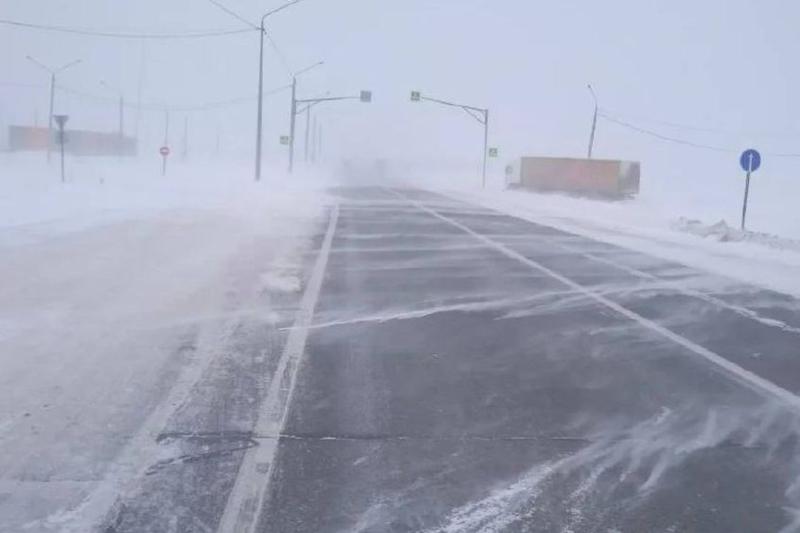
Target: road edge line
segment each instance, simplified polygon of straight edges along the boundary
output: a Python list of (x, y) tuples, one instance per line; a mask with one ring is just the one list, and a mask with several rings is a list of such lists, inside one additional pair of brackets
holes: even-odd
[[(258, 408), (259, 415), (254, 428), (254, 435), (280, 435), (287, 419), (306, 342), (323, 281), (339, 216), (339, 203), (333, 206), (327, 230), (308, 284), (304, 293), (292, 327), (265, 396)], [(264, 501), (274, 469), (274, 461), (280, 438), (260, 440), (259, 445), (246, 451), (239, 467), (237, 476), (217, 528), (218, 533), (254, 533), (263, 508)], [(280, 398), (281, 388), (287, 368), (289, 372), (289, 390), (283, 403)]]

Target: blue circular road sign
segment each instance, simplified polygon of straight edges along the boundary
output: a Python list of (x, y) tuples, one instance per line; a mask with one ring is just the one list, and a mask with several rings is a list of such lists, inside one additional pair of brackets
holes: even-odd
[(740, 160), (740, 164), (743, 170), (750, 172), (755, 171), (761, 166), (761, 155), (757, 150), (753, 149), (748, 149), (742, 153)]

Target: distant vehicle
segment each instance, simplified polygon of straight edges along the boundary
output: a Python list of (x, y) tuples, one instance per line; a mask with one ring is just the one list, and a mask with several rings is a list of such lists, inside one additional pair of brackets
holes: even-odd
[(612, 198), (622, 198), (634, 196), (639, 193), (640, 175), (640, 163), (628, 161), (569, 158), (538, 157), (523, 157), (506, 167), (506, 183), (508, 188), (518, 188), (546, 192), (559, 192), (578, 195)]

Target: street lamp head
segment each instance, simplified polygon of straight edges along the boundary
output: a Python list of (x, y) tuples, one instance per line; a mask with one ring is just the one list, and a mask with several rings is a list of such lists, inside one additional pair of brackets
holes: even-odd
[(412, 91), (411, 94), (411, 101), (414, 102), (419, 102), (421, 99), (421, 92), (417, 91)]
[(325, 64), (324, 60), (318, 62), (313, 64), (301, 70), (294, 73), (293, 74), (293, 78), (297, 78), (297, 77)]
[(597, 96), (591, 84), (587, 84), (587, 87), (591, 94), (593, 98), (595, 105), (596, 108), (598, 104)]
[(362, 90), (360, 93), (360, 101), (363, 103), (370, 103), (372, 100), (372, 92), (367, 90)]

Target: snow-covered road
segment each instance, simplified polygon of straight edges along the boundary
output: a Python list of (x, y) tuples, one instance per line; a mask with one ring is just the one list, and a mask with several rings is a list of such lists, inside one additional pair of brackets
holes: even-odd
[[(155, 439), (203, 382), (206, 371), (231, 349), (241, 325), (275, 327), (288, 312), (280, 298), (291, 300), (300, 288), (305, 251), (322, 211), (324, 196), (307, 189), (288, 190), (242, 182), (227, 185), (219, 176), (204, 176), (205, 184), (179, 179), (168, 183), (84, 182), (52, 187), (45, 183), (17, 183), (15, 212), (8, 209), (0, 237), (0, 483), (0, 531), (85, 530), (86, 523), (103, 517), (136, 475), (167, 452)], [(228, 421), (247, 429), (247, 419)]]

